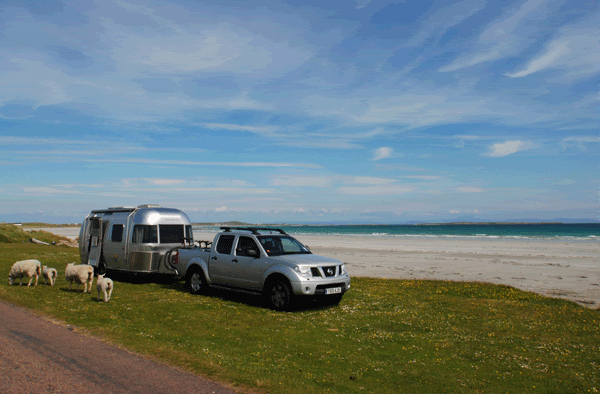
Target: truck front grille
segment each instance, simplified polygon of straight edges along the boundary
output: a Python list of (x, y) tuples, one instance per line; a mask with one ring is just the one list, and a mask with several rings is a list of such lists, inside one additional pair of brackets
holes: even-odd
[(336, 276), (337, 270), (337, 266), (325, 266), (321, 268), (326, 278), (327, 277), (331, 277)]

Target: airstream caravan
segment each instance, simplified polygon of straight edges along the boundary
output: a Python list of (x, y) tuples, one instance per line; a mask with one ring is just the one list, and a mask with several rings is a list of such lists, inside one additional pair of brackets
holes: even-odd
[(79, 239), (79, 244), (81, 263), (94, 266), (97, 273), (101, 274), (108, 270), (115, 270), (132, 273), (155, 273), (178, 274), (175, 270), (164, 263), (164, 255), (174, 247), (181, 246), (183, 242), (193, 243), (192, 225), (186, 214), (178, 209), (164, 208), (158, 205), (149, 204), (136, 207), (116, 207), (99, 210), (93, 210), (84, 220), (81, 227)]

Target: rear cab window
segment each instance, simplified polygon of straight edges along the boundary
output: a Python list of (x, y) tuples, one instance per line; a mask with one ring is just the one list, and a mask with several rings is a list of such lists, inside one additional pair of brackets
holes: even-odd
[(218, 254), (222, 254), (227, 255), (232, 253), (233, 243), (234, 243), (235, 235), (221, 235), (218, 240), (217, 243), (216, 249), (215, 249)]

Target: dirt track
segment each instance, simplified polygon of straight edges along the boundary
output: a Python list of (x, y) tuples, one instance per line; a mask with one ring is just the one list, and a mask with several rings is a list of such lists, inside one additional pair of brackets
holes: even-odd
[(0, 302), (0, 383), (0, 393), (12, 394), (23, 393), (137, 393), (149, 394), (168, 393), (195, 393), (236, 394), (233, 390), (183, 371), (147, 360), (134, 354), (72, 331), (68, 328), (43, 320), (24, 309)]

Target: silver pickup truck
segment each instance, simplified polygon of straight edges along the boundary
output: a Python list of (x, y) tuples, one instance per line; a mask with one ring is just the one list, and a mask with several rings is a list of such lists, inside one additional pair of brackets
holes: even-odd
[(167, 259), (168, 263), (186, 282), (187, 289), (194, 294), (202, 293), (207, 287), (211, 286), (262, 294), (270, 308), (277, 310), (289, 310), (299, 297), (317, 297), (329, 304), (339, 304), (344, 293), (350, 289), (350, 278), (342, 261), (312, 254), (308, 248), (282, 230), (270, 228), (238, 227), (222, 227), (222, 231), (216, 235), (209, 248), (198, 245), (177, 248), (168, 254)]

